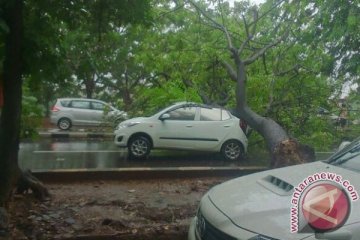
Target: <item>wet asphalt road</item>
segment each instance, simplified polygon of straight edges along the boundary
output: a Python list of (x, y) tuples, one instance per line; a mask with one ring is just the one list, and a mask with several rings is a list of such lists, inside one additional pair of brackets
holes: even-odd
[(147, 160), (130, 160), (127, 156), (127, 148), (117, 148), (111, 140), (101, 141), (103, 140), (74, 140), (64, 139), (58, 140), (48, 139), (35, 142), (24, 142), (20, 144), (19, 159), (20, 168), (34, 170), (57, 169), (76, 169), (80, 168), (95, 169), (133, 167), (173, 167), (196, 166), (231, 166), (235, 163), (224, 161), (220, 155), (216, 153), (204, 153), (181, 151), (167, 151), (153, 150)]
[[(221, 155), (217, 153), (208, 153), (187, 151), (161, 150), (153, 150), (148, 158), (144, 160), (132, 160), (128, 159), (127, 148), (119, 148), (115, 146), (112, 140), (88, 139), (81, 140), (77, 139), (43, 139), (35, 142), (23, 142), (20, 144), (19, 159), (19, 164), (22, 169), (41, 170), (66, 169), (97, 169), (118, 168), (141, 167), (209, 167), (222, 166), (253, 165), (253, 160), (246, 160), (242, 162), (232, 163), (234, 162), (224, 161)], [(327, 158), (332, 152), (321, 153), (317, 152), (317, 159), (322, 160)]]

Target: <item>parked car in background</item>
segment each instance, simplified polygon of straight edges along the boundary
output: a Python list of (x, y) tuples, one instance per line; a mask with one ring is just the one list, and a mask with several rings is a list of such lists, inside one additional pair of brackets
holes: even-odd
[(239, 119), (235, 117), (227, 110), (200, 104), (188, 102), (181, 102), (168, 107), (162, 110), (150, 117), (142, 117), (127, 120), (119, 124), (115, 131), (115, 144), (120, 147), (127, 147), (131, 158), (143, 158), (149, 155), (152, 148), (193, 150), (201, 151), (220, 152), (228, 160), (234, 161), (240, 159), (247, 150), (247, 139), (240, 125), (243, 125)]
[(191, 223), (187, 240), (210, 240), (214, 239), (235, 240), (285, 240), (294, 239), (299, 240), (332, 239), (341, 240), (360, 239), (360, 205), (359, 196), (356, 190), (360, 191), (360, 138), (349, 144), (345, 145), (327, 160), (265, 171), (233, 179), (214, 187), (203, 196), (196, 216)]
[(105, 102), (98, 100), (94, 99), (72, 98), (59, 98), (51, 109), (50, 122), (58, 126), (62, 130), (69, 130), (72, 126), (81, 125), (98, 125), (107, 121), (119, 121), (123, 120), (127, 118), (127, 114), (123, 111), (118, 110), (109, 104)]

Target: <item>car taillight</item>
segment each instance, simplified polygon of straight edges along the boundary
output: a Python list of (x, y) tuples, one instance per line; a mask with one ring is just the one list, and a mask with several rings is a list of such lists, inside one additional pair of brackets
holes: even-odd
[(247, 124), (244, 120), (240, 119), (239, 121), (239, 125), (241, 129), (245, 132), (246, 132), (247, 126)]
[(57, 112), (61, 110), (55, 106), (53, 106), (51, 110), (53, 112)]

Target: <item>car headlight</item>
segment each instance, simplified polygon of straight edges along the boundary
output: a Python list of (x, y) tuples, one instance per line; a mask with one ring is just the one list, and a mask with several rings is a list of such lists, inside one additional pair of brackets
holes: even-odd
[(199, 235), (199, 236), (204, 237), (204, 236), (206, 233), (206, 225), (205, 218), (203, 216), (200, 211), (198, 211), (197, 216), (196, 226), (196, 230)]
[(122, 112), (122, 114), (121, 114), (124, 119), (128, 119), (128, 114), (126, 112)]
[(129, 122), (127, 123), (123, 123), (119, 124), (117, 128), (115, 129), (118, 130), (124, 128), (131, 127), (136, 125), (140, 123), (141, 122)]

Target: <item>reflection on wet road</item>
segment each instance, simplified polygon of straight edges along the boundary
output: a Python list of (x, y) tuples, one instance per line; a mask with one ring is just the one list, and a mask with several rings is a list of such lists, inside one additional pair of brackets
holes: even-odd
[[(68, 140), (70, 139), (54, 140), (49, 139), (36, 142), (24, 142), (20, 144), (19, 159), (20, 168), (34, 170), (57, 169), (97, 169), (135, 167), (169, 167), (210, 166), (221, 166), (248, 165), (252, 165), (254, 161), (248, 160), (247, 162), (235, 163), (224, 161), (220, 155), (216, 153), (203, 153), (187, 151), (167, 151), (153, 150), (147, 160), (129, 160), (127, 157), (127, 149), (123, 148), (117, 148), (111, 140), (102, 141), (100, 140)], [(322, 153), (318, 152), (316, 158), (322, 160), (327, 158), (331, 153), (326, 152)]]
[(206, 153), (171, 151), (165, 151), (153, 150), (147, 160), (137, 161), (127, 159), (127, 149), (123, 148), (117, 148), (110, 139), (106, 141), (92, 140), (79, 140), (75, 141), (69, 140), (52, 140), (50, 139), (37, 142), (25, 142), (20, 144), (19, 160), (20, 166), (24, 169), (40, 170), (43, 169), (75, 169), (79, 168), (100, 169), (109, 168), (132, 167), (172, 167), (195, 166), (228, 166), (233, 164), (222, 160), (221, 155), (214, 153)]

